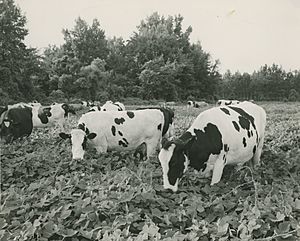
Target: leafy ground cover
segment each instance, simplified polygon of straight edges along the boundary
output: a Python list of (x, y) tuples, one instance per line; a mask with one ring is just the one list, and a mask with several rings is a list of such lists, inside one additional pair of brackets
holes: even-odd
[[(268, 115), (265, 143), (261, 166), (253, 171), (247, 166), (237, 170), (232, 167), (226, 168), (221, 182), (210, 187), (210, 179), (202, 178), (193, 170), (188, 171), (181, 182), (178, 193), (170, 193), (162, 190), (162, 172), (157, 157), (143, 162), (133, 157), (131, 153), (111, 153), (98, 155), (90, 148), (84, 161), (71, 162), (70, 142), (59, 139), (57, 130), (48, 129), (35, 131), (31, 137), (1, 147), (1, 195), (0, 218), (0, 240), (108, 240), (139, 240), (183, 240), (300, 240), (300, 118), (299, 103), (261, 103)], [(187, 128), (202, 109), (187, 110), (184, 106), (175, 107), (176, 119), (176, 136), (180, 135)], [(69, 118), (68, 128), (75, 126), (79, 116)]]

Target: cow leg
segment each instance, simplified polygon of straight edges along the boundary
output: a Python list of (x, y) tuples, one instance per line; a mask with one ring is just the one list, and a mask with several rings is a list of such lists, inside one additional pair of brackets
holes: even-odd
[(155, 140), (151, 140), (144, 142), (146, 143), (147, 151), (147, 159), (149, 159), (151, 155), (152, 156), (153, 156), (155, 152), (158, 145), (157, 141)]
[(262, 151), (264, 140), (264, 136), (262, 136), (259, 143), (255, 153), (254, 152), (253, 159), (253, 165), (255, 166), (260, 164), (260, 159)]
[(211, 185), (213, 185), (219, 182), (222, 176), (223, 171), (225, 164), (223, 158), (223, 153), (221, 156), (220, 154), (214, 165), (213, 174), (211, 182)]

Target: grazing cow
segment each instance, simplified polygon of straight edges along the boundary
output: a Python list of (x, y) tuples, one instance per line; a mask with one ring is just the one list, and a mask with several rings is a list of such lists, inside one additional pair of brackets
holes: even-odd
[(92, 101), (82, 101), (80, 102), (82, 106), (86, 107), (90, 107), (91, 105), (91, 107), (95, 105), (94, 104)]
[(62, 131), (64, 128), (65, 118), (67, 118), (69, 113), (75, 114), (75, 112), (68, 104), (62, 103), (60, 104), (54, 103), (50, 106), (40, 107), (32, 107), (32, 117), (33, 127), (37, 127), (38, 128), (43, 127), (47, 127), (56, 124), (58, 124)]
[(101, 107), (99, 106), (94, 106), (90, 108), (88, 112), (97, 111), (101, 111)]
[(33, 107), (37, 107), (35, 106), (41, 107), (42, 106), (38, 101), (34, 100), (32, 102), (26, 103), (29, 105)]
[(263, 145), (266, 120), (266, 114), (264, 109), (250, 102), (245, 101), (237, 106), (231, 105), (229, 106), (215, 107), (200, 113), (191, 126), (186, 132), (177, 139), (173, 141), (167, 141), (163, 143), (163, 147), (159, 154), (159, 159), (162, 167), (164, 188), (174, 190), (172, 191), (177, 192), (179, 180), (187, 169), (189, 165), (199, 171), (203, 171), (202, 174), (208, 174), (213, 170), (211, 185), (219, 182), (221, 178), (224, 166), (228, 164), (242, 164), (253, 158), (254, 165), (259, 163)]
[(71, 138), (72, 146), (72, 155), (73, 159), (83, 159), (87, 141), (89, 141), (96, 149), (98, 153), (104, 153), (111, 150), (121, 151), (122, 150), (134, 150), (143, 143), (145, 143), (147, 148), (147, 158), (149, 158), (155, 151), (162, 138), (163, 128), (165, 119), (163, 113), (157, 109), (143, 109), (145, 110), (127, 111), (111, 111), (89, 112), (83, 115), (79, 120), (77, 128), (72, 130), (71, 134), (59, 133), (60, 137), (64, 139)]
[(101, 111), (123, 111), (125, 110), (125, 106), (122, 103), (118, 102), (113, 103), (112, 101), (108, 101), (101, 107)]
[(18, 105), (20, 106), (15, 106), (8, 108), (7, 106), (5, 109), (1, 108), (2, 114), (1, 112), (0, 133), (0, 137), (1, 141), (3, 141), (7, 143), (9, 143), (18, 138), (24, 136), (29, 136), (31, 133), (33, 128), (32, 121), (32, 112), (30, 107), (26, 106)]
[(236, 105), (242, 102), (238, 101), (239, 100), (218, 100), (216, 104), (216, 106), (232, 105)]
[(206, 102), (202, 101), (198, 102), (194, 101), (188, 101), (188, 108), (191, 107), (199, 108), (202, 107), (208, 106), (208, 104)]

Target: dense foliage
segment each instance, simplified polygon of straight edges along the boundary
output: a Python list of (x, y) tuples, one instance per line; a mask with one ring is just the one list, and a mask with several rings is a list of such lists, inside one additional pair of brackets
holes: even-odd
[(138, 98), (147, 100), (158, 99), (169, 101), (186, 99), (214, 101), (218, 98), (257, 99), (258, 100), (299, 100), (300, 86), (300, 71), (286, 72), (276, 65), (270, 66), (265, 65), (259, 70), (251, 74), (245, 74), (227, 72), (222, 78), (218, 69), (220, 62), (212, 59), (209, 53), (203, 50), (200, 43), (190, 43), (191, 26), (183, 30), (183, 17), (179, 15), (165, 17), (155, 13), (140, 22), (136, 30), (128, 40), (115, 37), (108, 39), (98, 20), (94, 19), (91, 25), (81, 18), (76, 19), (73, 29), (63, 29), (64, 43), (60, 46), (48, 46), (41, 55), (37, 55), (37, 50), (25, 47), (24, 39), (28, 32), (25, 27), (26, 18), (12, 0), (2, 0), (0, 4), (0, 98), (0, 104), (10, 103), (22, 100), (27, 101), (34, 99), (44, 102), (74, 98), (105, 101), (109, 99), (132, 98)]
[(233, 74), (229, 71), (226, 72), (223, 77), (221, 82), (218, 87), (218, 92), (220, 96), (229, 98), (242, 99), (269, 100), (294, 101), (300, 100), (300, 71), (287, 72), (283, 70), (280, 66), (274, 64), (270, 66), (265, 65), (261, 67), (259, 71), (256, 71), (251, 75), (247, 73), (242, 74), (238, 72)]
[[(103, 240), (107, 241), (124, 240), (162, 240), (166, 241), (201, 240), (300, 240), (300, 136), (299, 129), (300, 113), (295, 114), (296, 104), (262, 103), (268, 114), (265, 143), (260, 167), (253, 171), (246, 166), (239, 170), (226, 168), (220, 183), (210, 187), (210, 179), (202, 177), (190, 169), (181, 182), (178, 193), (168, 193), (162, 189), (162, 172), (157, 156), (143, 162), (133, 157), (131, 153), (110, 153), (98, 155), (92, 149), (88, 150), (85, 160), (78, 162), (71, 162), (71, 147), (69, 141), (59, 141), (58, 130), (49, 129), (37, 130), (30, 137), (5, 146), (1, 155), (1, 181), (0, 240), (46, 240)], [(177, 106), (175, 110), (176, 137), (187, 128), (202, 109), (187, 110), (182, 106)], [(68, 122), (67, 130), (75, 126), (78, 118), (73, 116)]]

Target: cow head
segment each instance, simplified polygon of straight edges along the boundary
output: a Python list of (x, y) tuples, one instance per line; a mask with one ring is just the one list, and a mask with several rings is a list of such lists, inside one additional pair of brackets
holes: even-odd
[(163, 175), (163, 185), (165, 189), (170, 189), (175, 193), (178, 189), (178, 185), (181, 178), (186, 171), (189, 164), (189, 160), (187, 156), (187, 152), (189, 148), (190, 143), (194, 138), (189, 132), (187, 137), (185, 134), (186, 139), (179, 139), (175, 141), (168, 141), (163, 138), (162, 147), (158, 157), (162, 167)]
[(98, 135), (95, 133), (90, 133), (88, 129), (88, 128), (85, 127), (84, 124), (79, 124), (78, 127), (78, 129), (73, 129), (71, 132), (71, 134), (61, 133), (58, 135), (63, 139), (71, 139), (72, 147), (72, 159), (78, 159), (82, 160), (83, 159), (86, 148), (86, 146), (87, 140), (91, 140), (95, 138)]
[(1, 141), (4, 141), (5, 143), (9, 143), (13, 141), (14, 138), (13, 133), (13, 128), (15, 128), (19, 125), (18, 124), (13, 122), (13, 121), (8, 119), (4, 119), (2, 123), (1, 124), (0, 129), (0, 133)]

